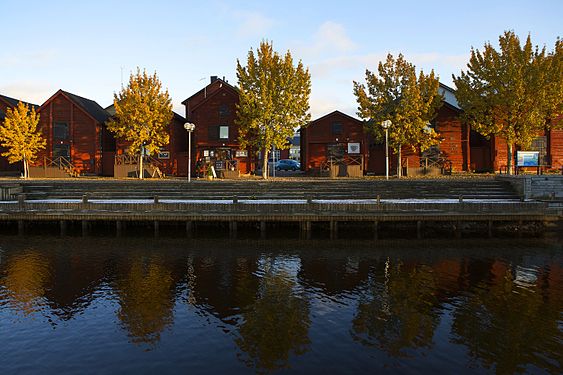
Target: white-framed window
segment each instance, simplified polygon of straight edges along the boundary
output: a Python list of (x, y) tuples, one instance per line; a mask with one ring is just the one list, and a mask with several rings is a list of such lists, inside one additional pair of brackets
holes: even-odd
[(220, 126), (219, 127), (219, 139), (229, 139), (229, 126), (222, 125)]

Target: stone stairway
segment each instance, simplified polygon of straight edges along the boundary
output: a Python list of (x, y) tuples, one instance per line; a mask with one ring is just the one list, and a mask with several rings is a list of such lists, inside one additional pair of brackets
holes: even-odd
[(183, 180), (110, 181), (106, 180), (58, 181), (28, 181), (21, 183), (27, 199), (81, 199), (85, 193), (90, 199), (151, 199), (157, 195), (160, 199), (232, 199), (235, 195), (239, 199), (304, 199), (310, 197), (314, 199), (374, 199), (379, 195), (381, 199), (457, 199), (461, 195), (465, 199), (494, 200), (516, 200), (520, 198), (508, 182), (484, 178), (467, 179), (375, 180), (333, 180), (327, 179), (262, 181), (252, 180), (201, 181), (195, 180), (190, 183)]

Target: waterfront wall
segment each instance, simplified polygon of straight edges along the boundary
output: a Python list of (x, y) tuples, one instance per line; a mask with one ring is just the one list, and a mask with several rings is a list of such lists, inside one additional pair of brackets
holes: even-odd
[(520, 196), (525, 199), (563, 199), (563, 175), (553, 175), (549, 176), (545, 175), (530, 175), (508, 176), (505, 175), (501, 176), (496, 176), (497, 180), (510, 182), (511, 184)]

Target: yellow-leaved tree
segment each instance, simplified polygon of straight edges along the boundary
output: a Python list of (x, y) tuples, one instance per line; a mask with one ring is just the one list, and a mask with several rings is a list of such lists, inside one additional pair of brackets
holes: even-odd
[(155, 73), (149, 76), (144, 69), (142, 73), (138, 67), (136, 74), (131, 74), (128, 85), (117, 94), (114, 94), (114, 101), (115, 115), (107, 124), (109, 130), (116, 134), (117, 138), (130, 142), (129, 154), (140, 154), (139, 161), (139, 178), (143, 179), (143, 156), (145, 152), (150, 155), (155, 153), (170, 141), (167, 129), (173, 117), (171, 98), (167, 89), (163, 91), (162, 84)]
[(428, 75), (421, 70), (418, 76), (414, 65), (405, 60), (401, 53), (396, 59), (389, 53), (385, 62), (379, 62), (377, 74), (366, 69), (366, 83), (364, 84), (354, 81), (354, 91), (359, 107), (358, 115), (366, 121), (365, 127), (378, 141), (384, 139), (384, 131), (381, 125), (383, 121), (388, 120), (392, 122), (389, 132), (389, 145), (394, 149), (398, 156), (397, 167), (397, 175), (401, 178), (401, 153), (403, 146), (409, 146), (414, 150), (419, 149), (423, 151), (439, 143), (439, 135), (429, 127), (429, 123), (436, 115), (442, 104), (442, 96), (438, 93), (439, 81), (432, 70)]
[(311, 90), (310, 73), (300, 60), (295, 67), (290, 51), (282, 56), (273, 50), (273, 44), (263, 40), (255, 53), (252, 49), (248, 52), (247, 65), (243, 67), (237, 59), (237, 73), (240, 103), (237, 107), (237, 123), (239, 127), (239, 139), (242, 148), (251, 146), (262, 151), (263, 158), (262, 175), (265, 180), (268, 175), (268, 154), (273, 145), (279, 149), (288, 148), (288, 138), (292, 137), (296, 129), (307, 124), (310, 118), (309, 109), (309, 99)]
[(46, 141), (38, 130), (39, 116), (33, 107), (30, 108), (27, 104), (19, 102), (17, 107), (7, 109), (5, 119), (3, 123), (0, 127), (0, 144), (8, 150), (1, 155), (7, 157), (9, 162), (12, 163), (23, 161), (23, 168), (24, 178), (29, 178), (29, 162), (34, 160), (38, 152), (46, 147)]
[(533, 46), (530, 34), (523, 45), (514, 31), (507, 31), (499, 37), (499, 50), (487, 42), (482, 51), (472, 48), (466, 72), (462, 71), (460, 76), (452, 76), (457, 89), (456, 96), (460, 106), (464, 111), (463, 120), (485, 137), (498, 136), (506, 140), (507, 146), (507, 173), (512, 174), (514, 146), (528, 147), (537, 134), (552, 127), (560, 126), (562, 109), (563, 67), (561, 54), (563, 49), (559, 38), (553, 52), (548, 54), (545, 47)]

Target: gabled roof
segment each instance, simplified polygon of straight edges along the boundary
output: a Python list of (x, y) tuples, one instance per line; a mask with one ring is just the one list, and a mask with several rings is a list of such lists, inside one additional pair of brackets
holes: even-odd
[(329, 113), (321, 117), (309, 122), (309, 125), (319, 121), (327, 117), (334, 115), (340, 115), (357, 122), (359, 123), (363, 123), (362, 121), (358, 119), (344, 113), (340, 111), (336, 110), (334, 111)]
[(439, 92), (443, 97), (444, 98), (444, 102), (454, 109), (461, 111), (462, 111), (461, 107), (460, 107), (456, 97), (455, 94), (456, 94), (456, 90), (442, 83), (439, 83)]
[[(0, 95), (0, 100), (2, 100), (6, 102), (10, 107), (16, 107), (18, 103), (20, 100), (3, 95)], [(22, 103), (23, 103), (33, 108), (37, 111), (39, 109), (39, 105), (34, 104), (22, 101)]]
[(62, 90), (59, 90), (68, 97), (78, 105), (97, 121), (101, 123), (105, 123), (110, 117), (110, 113), (103, 108), (96, 102), (92, 100), (85, 98), (79, 96)]
[(179, 121), (186, 122), (186, 119), (184, 117), (173, 111), (174, 119), (175, 119)]
[(205, 91), (209, 86), (213, 85), (217, 82), (218, 82), (228, 88), (238, 93), (238, 89), (230, 84), (224, 80), (219, 78), (218, 78), (213, 81), (200, 90), (183, 101), (180, 103), (185, 105), (189, 100), (200, 94), (205, 92)]

